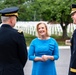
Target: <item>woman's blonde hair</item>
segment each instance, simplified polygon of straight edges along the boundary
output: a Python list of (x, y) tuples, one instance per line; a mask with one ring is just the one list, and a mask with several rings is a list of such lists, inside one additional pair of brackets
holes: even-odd
[(37, 35), (40, 39), (40, 36), (38, 32), (38, 28), (40, 24), (44, 24), (46, 29), (46, 36), (49, 37), (50, 35), (49, 36), (47, 25), (45, 23), (41, 23), (41, 22), (37, 24), (36, 29)]

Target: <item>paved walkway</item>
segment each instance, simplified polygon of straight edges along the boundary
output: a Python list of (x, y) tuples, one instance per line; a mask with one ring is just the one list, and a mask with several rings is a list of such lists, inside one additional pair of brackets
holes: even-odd
[[(70, 58), (70, 47), (68, 46), (59, 46), (60, 56), (59, 60), (56, 61), (56, 63), (57, 75), (68, 75), (69, 64)], [(25, 75), (31, 75), (32, 65), (32, 61), (30, 61), (28, 60), (26, 65), (24, 69)]]

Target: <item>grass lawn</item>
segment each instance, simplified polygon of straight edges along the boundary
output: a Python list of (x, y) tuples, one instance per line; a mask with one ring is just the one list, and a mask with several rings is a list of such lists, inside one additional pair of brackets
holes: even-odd
[[(55, 38), (57, 41), (59, 46), (64, 46), (65, 44), (65, 40), (62, 40), (64, 39), (60, 36), (58, 36), (52, 35), (51, 37)], [(33, 41), (31, 40), (37, 37), (29, 34), (24, 33), (24, 34), (26, 41), (27, 46), (29, 46), (31, 41)]]

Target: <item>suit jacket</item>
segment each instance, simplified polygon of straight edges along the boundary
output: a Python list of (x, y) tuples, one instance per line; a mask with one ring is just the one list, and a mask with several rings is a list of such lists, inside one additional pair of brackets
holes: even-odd
[(24, 67), (26, 63), (27, 59), (27, 49), (26, 42), (24, 37), (23, 32), (21, 32), (13, 28), (9, 25), (5, 24), (3, 24), (0, 28), (0, 75), (24, 75), (23, 70)]

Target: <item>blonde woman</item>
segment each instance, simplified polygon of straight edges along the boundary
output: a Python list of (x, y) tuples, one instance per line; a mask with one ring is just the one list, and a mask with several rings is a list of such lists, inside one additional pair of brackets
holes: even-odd
[(59, 57), (59, 52), (58, 45), (55, 39), (49, 36), (47, 26), (45, 23), (38, 23), (37, 25), (37, 29), (36, 27), (37, 31), (38, 37), (32, 40), (31, 44), (30, 45), (28, 54), (29, 56), (29, 60), (33, 61), (32, 72), (32, 74), (30, 75), (57, 75), (55, 65), (55, 59), (56, 61)]

